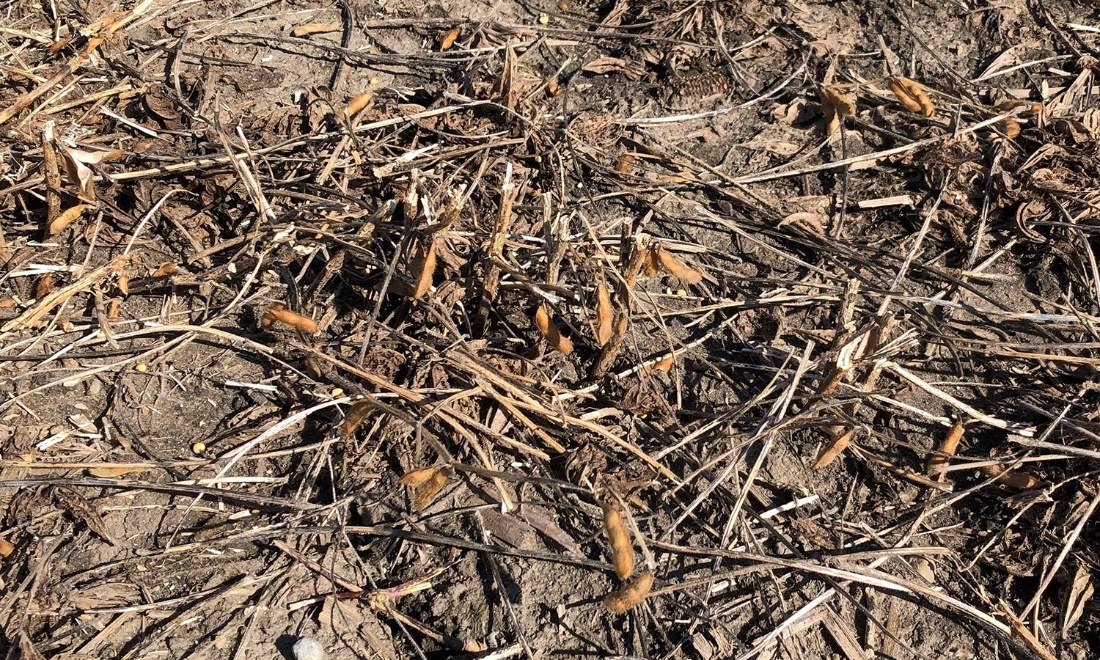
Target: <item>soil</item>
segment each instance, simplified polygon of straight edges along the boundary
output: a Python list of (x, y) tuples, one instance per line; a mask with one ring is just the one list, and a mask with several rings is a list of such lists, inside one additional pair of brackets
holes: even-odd
[[(299, 638), (317, 639), (329, 658), (1087, 658), (1100, 656), (1098, 519), (1100, 270), (1095, 255), (1100, 217), (1100, 8), (1071, 0), (888, 3), (880, 0), (413, 3), (406, 0), (77, 1), (5, 3), (0, 40), (0, 654), (29, 658), (292, 658)], [(605, 507), (622, 510), (635, 558), (632, 576), (616, 576), (604, 527)], [(653, 589), (625, 613), (610, 612), (604, 596), (653, 573)], [(963, 434), (955, 450), (941, 445), (956, 424)]]

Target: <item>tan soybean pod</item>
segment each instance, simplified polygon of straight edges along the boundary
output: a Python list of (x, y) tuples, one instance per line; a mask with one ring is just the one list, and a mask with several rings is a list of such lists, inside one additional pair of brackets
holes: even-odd
[(284, 324), (295, 328), (307, 334), (316, 334), (319, 329), (315, 321), (308, 317), (296, 313), (289, 310), (280, 303), (274, 303), (264, 314), (261, 321), (261, 325), (266, 328), (270, 328), (276, 322)]
[(607, 344), (611, 337), (613, 332), (613, 312), (608, 288), (602, 277), (597, 284), (597, 313), (596, 334), (597, 344), (602, 347)]
[(544, 307), (540, 305), (535, 314), (535, 325), (541, 336), (557, 351), (564, 354), (570, 354), (573, 350), (573, 344), (569, 339), (561, 335), (557, 325), (553, 323)]
[(947, 465), (948, 461), (947, 457), (955, 454), (959, 443), (963, 435), (964, 426), (962, 421), (956, 421), (947, 434), (941, 443), (938, 449), (939, 453), (930, 457), (927, 464), (927, 474), (932, 477), (937, 477), (942, 480), (943, 476), (941, 469)]
[(456, 26), (443, 35), (439, 44), (439, 51), (442, 52), (449, 50), (461, 34), (462, 29), (461, 26)]
[(619, 589), (613, 591), (606, 596), (603, 601), (608, 610), (616, 614), (622, 614), (641, 603), (651, 590), (654, 582), (654, 577), (651, 571), (645, 570), (638, 575), (632, 580)]
[(296, 27), (291, 31), (291, 37), (299, 38), (315, 34), (341, 31), (341, 25), (334, 23), (322, 23), (321, 22), (304, 24)]
[(670, 253), (662, 248), (657, 248), (657, 259), (659, 263), (666, 271), (683, 281), (692, 284), (701, 282), (703, 278), (702, 273), (686, 265)]
[(413, 295), (413, 299), (419, 299), (430, 290), (435, 269), (436, 269), (436, 244), (433, 239), (429, 239), (429, 242), (424, 253), (419, 256), (417, 263), (419, 270)]
[(929, 117), (933, 116), (935, 109), (934, 105), (929, 98), (920, 84), (908, 78), (897, 76), (889, 80), (888, 87), (902, 105), (912, 112), (919, 112), (925, 116)]
[(616, 573), (621, 580), (629, 577), (633, 571), (635, 563), (635, 556), (629, 533), (618, 505), (612, 502), (603, 502), (602, 506), (604, 518), (604, 529), (609, 542), (612, 564)]

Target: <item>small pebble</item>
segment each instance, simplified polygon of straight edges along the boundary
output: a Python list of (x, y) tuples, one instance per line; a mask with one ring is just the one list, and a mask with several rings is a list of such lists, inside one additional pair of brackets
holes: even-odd
[(292, 649), (295, 660), (322, 660), (324, 655), (323, 648), (317, 641), (306, 637), (302, 637), (294, 645)]

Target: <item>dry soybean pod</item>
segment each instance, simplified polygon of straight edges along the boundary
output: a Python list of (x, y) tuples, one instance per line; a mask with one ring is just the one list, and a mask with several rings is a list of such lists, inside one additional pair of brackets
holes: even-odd
[(315, 321), (308, 317), (292, 312), (279, 302), (270, 306), (263, 316), (261, 323), (264, 328), (269, 328), (276, 322), (288, 325), (308, 334), (316, 334), (318, 331), (318, 327)]
[(291, 37), (299, 38), (315, 34), (341, 31), (341, 25), (334, 23), (309, 23), (295, 27), (291, 32)]
[(604, 517), (604, 529), (608, 539), (611, 553), (612, 564), (616, 573), (620, 579), (627, 579), (633, 571), (635, 563), (635, 556), (630, 536), (618, 505), (612, 502), (603, 502), (602, 506)]
[(630, 582), (606, 595), (603, 601), (608, 610), (616, 614), (622, 614), (641, 603), (651, 590), (654, 582), (654, 577), (651, 571), (645, 570), (638, 575)]
[(561, 335), (557, 325), (553, 323), (544, 307), (540, 305), (535, 314), (535, 324), (541, 336), (557, 351), (564, 354), (570, 354), (573, 350), (572, 342), (567, 338)]
[(657, 250), (657, 260), (664, 269), (674, 276), (687, 283), (694, 284), (702, 281), (703, 277), (701, 272), (687, 266), (669, 252), (659, 247)]
[(939, 446), (938, 453), (929, 458), (927, 465), (927, 472), (928, 476), (937, 478), (942, 481), (944, 476), (941, 471), (948, 463), (948, 456), (954, 455), (957, 449), (959, 443), (963, 435), (964, 426), (962, 421), (956, 421), (949, 431)]
[(602, 276), (597, 283), (597, 313), (596, 334), (597, 344), (602, 347), (607, 344), (611, 337), (613, 329), (613, 312), (608, 288)]

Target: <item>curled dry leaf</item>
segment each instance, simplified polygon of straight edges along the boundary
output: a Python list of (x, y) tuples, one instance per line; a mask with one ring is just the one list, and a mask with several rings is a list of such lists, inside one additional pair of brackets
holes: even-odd
[(462, 30), (461, 26), (456, 26), (442, 36), (439, 43), (439, 51), (442, 52), (449, 50), (453, 46), (455, 42), (461, 35)]
[(920, 84), (910, 79), (900, 76), (889, 79), (888, 87), (902, 105), (912, 112), (919, 112), (925, 116), (930, 117), (934, 115), (935, 107)]
[(262, 327), (266, 328), (270, 328), (277, 322), (293, 327), (307, 334), (316, 334), (318, 331), (318, 327), (315, 321), (310, 318), (296, 313), (289, 310), (280, 303), (275, 303), (265, 312), (261, 320)]
[(362, 423), (366, 420), (373, 408), (367, 401), (359, 401), (351, 405), (348, 412), (340, 423), (340, 434), (342, 438), (346, 439), (353, 435)]
[(629, 577), (633, 571), (635, 562), (635, 556), (630, 536), (618, 505), (612, 502), (603, 502), (602, 506), (604, 517), (604, 529), (609, 542), (612, 564), (616, 573), (621, 580)]
[(340, 115), (341, 120), (349, 120), (364, 109), (370, 102), (373, 98), (374, 94), (371, 92), (366, 92), (352, 98), (345, 107), (341, 110)]
[(416, 282), (412, 297), (416, 300), (420, 298), (431, 289), (433, 276), (436, 268), (436, 241), (432, 239), (428, 239), (427, 246), (416, 259)]
[(305, 37), (314, 34), (337, 32), (341, 30), (341, 25), (336, 23), (325, 23), (320, 22), (304, 24), (296, 27), (291, 31), (291, 36), (298, 38)]
[(59, 151), (62, 156), (62, 160), (67, 176), (72, 184), (76, 186), (81, 194), (90, 199), (94, 199), (94, 189), (93, 185), (94, 173), (90, 167), (113, 157), (113, 152), (91, 152), (73, 148), (69, 148), (59, 143)]
[(0, 557), (5, 558), (9, 557), (13, 554), (15, 550), (15, 546), (10, 542), (6, 539), (0, 537)]
[(613, 332), (613, 311), (608, 288), (602, 276), (597, 284), (597, 311), (596, 334), (597, 344), (602, 347), (607, 344), (611, 337)]
[(938, 449), (938, 453), (929, 458), (927, 465), (927, 474), (931, 477), (938, 477), (941, 481), (944, 476), (941, 471), (948, 463), (948, 456), (954, 455), (956, 451), (963, 434), (964, 427), (962, 421), (956, 421), (942, 441)]
[(573, 344), (569, 339), (561, 335), (557, 325), (550, 319), (545, 307), (540, 306), (535, 313), (535, 324), (540, 334), (550, 345), (554, 349), (563, 354), (570, 354), (573, 350)]
[(605, 607), (615, 614), (622, 614), (641, 603), (651, 590), (654, 582), (654, 577), (651, 571), (645, 570), (621, 588), (611, 592), (603, 600)]
[(835, 460), (849, 444), (853, 434), (853, 430), (848, 430), (836, 436), (830, 445), (826, 446), (813, 465), (814, 469), (820, 469), (825, 467)]
[(703, 277), (701, 272), (689, 267), (679, 260), (669, 252), (659, 247), (657, 249), (657, 259), (662, 268), (672, 275), (687, 283), (695, 284), (702, 281)]
[(74, 222), (80, 218), (89, 205), (85, 204), (78, 204), (67, 209), (60, 214), (49, 224), (48, 231), (51, 236), (59, 233), (68, 227)]
[(175, 110), (171, 101), (164, 97), (153, 93), (145, 93), (142, 98), (142, 105), (148, 113), (164, 121), (174, 121), (180, 119), (180, 115)]

